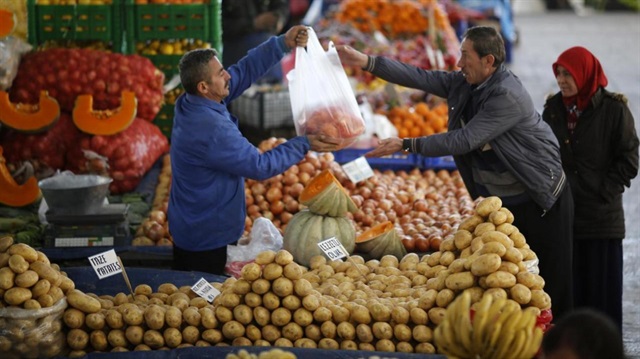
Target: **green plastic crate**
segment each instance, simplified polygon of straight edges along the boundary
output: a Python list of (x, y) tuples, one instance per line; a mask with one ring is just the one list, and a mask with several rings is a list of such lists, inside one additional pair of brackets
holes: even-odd
[(171, 135), (172, 128), (174, 115), (174, 105), (165, 103), (159, 112), (156, 116), (153, 122), (161, 131), (166, 137), (170, 139)]
[(120, 0), (114, 0), (112, 5), (38, 5), (35, 0), (28, 0), (28, 37), (31, 44), (37, 46), (48, 40), (90, 40), (111, 42), (113, 52), (122, 52), (124, 35), (122, 11), (122, 6)]
[(161, 71), (165, 74), (165, 82), (168, 82), (175, 75), (179, 73), (178, 65), (182, 55), (141, 55), (150, 59), (155, 66)]
[(135, 4), (133, 0), (126, 0), (125, 10), (126, 22), (126, 47), (128, 53), (135, 53), (135, 43), (151, 40), (182, 39), (187, 38), (200, 39), (211, 44), (216, 50), (221, 51), (221, 0), (212, 0), (207, 4)]

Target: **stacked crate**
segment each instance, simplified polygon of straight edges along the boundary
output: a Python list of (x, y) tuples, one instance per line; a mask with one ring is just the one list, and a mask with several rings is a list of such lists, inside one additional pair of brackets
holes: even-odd
[[(126, 52), (130, 54), (139, 54), (149, 58), (165, 75), (165, 82), (169, 82), (173, 77), (178, 75), (178, 64), (181, 57), (185, 52), (196, 48), (209, 47), (216, 48), (220, 54), (222, 48), (221, 31), (221, 0), (207, 0), (201, 3), (179, 4), (168, 1), (163, 4), (149, 4), (139, 0), (125, 0), (124, 11), (126, 22), (126, 31), (125, 36)], [(165, 103), (154, 122), (169, 138), (173, 120), (175, 99), (180, 95), (183, 89), (179, 86), (167, 91), (165, 98)]]
[(90, 2), (86, 4), (82, 1), (69, 0), (65, 1), (59, 0), (27, 0), (28, 18), (28, 39), (31, 44), (37, 47), (45, 45), (49, 41), (100, 42), (105, 44), (107, 48), (114, 52), (123, 52), (124, 27), (121, 2), (117, 0), (104, 0), (102, 4)]

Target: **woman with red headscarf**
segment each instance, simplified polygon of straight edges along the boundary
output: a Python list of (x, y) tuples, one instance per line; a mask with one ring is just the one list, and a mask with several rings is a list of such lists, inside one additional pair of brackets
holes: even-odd
[(625, 224), (622, 195), (638, 172), (639, 154), (639, 143), (634, 124), (634, 119), (627, 105), (626, 96), (606, 91), (608, 81), (598, 59), (584, 47), (572, 47), (561, 54), (552, 66), (560, 91), (546, 101), (542, 117), (552, 128), (560, 144), (563, 166), (569, 180), (575, 203), (573, 267), (574, 279), (574, 307), (593, 307), (607, 314), (622, 328), (622, 285), (623, 267), (622, 240), (625, 236)]

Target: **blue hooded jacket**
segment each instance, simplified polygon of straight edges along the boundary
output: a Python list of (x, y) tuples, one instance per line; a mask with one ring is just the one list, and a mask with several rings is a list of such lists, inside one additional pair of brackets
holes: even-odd
[(227, 70), (231, 76), (229, 95), (222, 104), (196, 95), (185, 94), (176, 100), (170, 152), (171, 159), (172, 179), (168, 209), (169, 229), (176, 247), (191, 251), (204, 251), (219, 248), (238, 240), (244, 232), (246, 212), (244, 177), (262, 180), (278, 175), (302, 160), (310, 148), (307, 138), (300, 136), (291, 139), (270, 151), (262, 153), (240, 133), (237, 118), (228, 112), (227, 103), (239, 96), (256, 80), (270, 68), (281, 60), (286, 48), (283, 36), (271, 38), (251, 51), (241, 60)]

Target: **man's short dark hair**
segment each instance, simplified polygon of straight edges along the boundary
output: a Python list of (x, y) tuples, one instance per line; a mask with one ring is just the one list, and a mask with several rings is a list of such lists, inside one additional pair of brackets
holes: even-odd
[(211, 60), (213, 58), (218, 56), (217, 50), (210, 48), (192, 50), (184, 54), (179, 63), (179, 72), (182, 85), (187, 93), (192, 94), (197, 94), (197, 86), (199, 82), (209, 78), (211, 74), (210, 73), (208, 64)]
[(495, 59), (493, 66), (496, 67), (500, 66), (505, 60), (506, 56), (506, 52), (503, 39), (499, 32), (494, 28), (489, 26), (475, 26), (466, 30), (462, 38), (472, 41), (474, 51), (476, 51), (481, 58), (488, 55), (493, 55)]
[(581, 308), (567, 314), (560, 319), (545, 335), (542, 344), (542, 349), (544, 353), (549, 354), (562, 348), (567, 348), (571, 350), (581, 359), (595, 359), (599, 358), (618, 359), (625, 359), (622, 335), (613, 320), (603, 313), (587, 308)]

